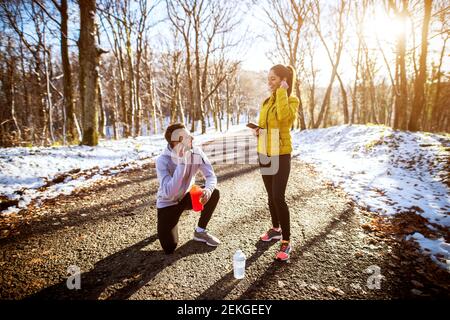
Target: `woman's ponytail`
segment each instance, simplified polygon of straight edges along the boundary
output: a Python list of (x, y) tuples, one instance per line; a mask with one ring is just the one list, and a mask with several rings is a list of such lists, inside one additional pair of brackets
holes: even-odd
[(287, 82), (289, 86), (288, 91), (288, 96), (290, 96), (295, 85), (296, 75), (295, 69), (290, 65), (288, 65), (286, 66), (287, 72)]

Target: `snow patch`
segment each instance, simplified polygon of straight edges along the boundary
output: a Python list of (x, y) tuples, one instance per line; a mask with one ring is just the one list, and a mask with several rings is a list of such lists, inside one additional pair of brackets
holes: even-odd
[(419, 232), (415, 232), (414, 234), (406, 237), (406, 240), (414, 240), (420, 247), (421, 252), (430, 257), (435, 263), (441, 267), (450, 271), (450, 244), (446, 242), (444, 238), (435, 239), (431, 239), (427, 238)]

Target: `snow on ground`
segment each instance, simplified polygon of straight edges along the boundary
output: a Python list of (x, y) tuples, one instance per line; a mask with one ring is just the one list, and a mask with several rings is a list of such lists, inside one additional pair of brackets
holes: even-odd
[[(152, 161), (154, 157), (158, 155), (167, 144), (162, 133), (150, 136), (145, 136), (116, 140), (101, 140), (97, 147), (80, 146), (36, 147), (28, 148), (24, 147), (0, 149), (0, 199), (5, 198), (18, 201), (17, 205), (11, 206), (0, 212), (3, 216), (27, 208), (34, 199), (38, 206), (42, 200), (54, 198), (61, 194), (71, 194), (75, 189), (88, 186), (99, 180), (104, 179), (119, 172), (142, 166)], [(223, 135), (212, 128), (208, 128), (205, 134), (195, 133), (195, 144), (200, 144)], [(232, 125), (225, 134), (229, 134), (244, 129), (245, 125)], [(54, 179), (61, 176), (65, 180), (52, 183)]]
[[(403, 212), (415, 212), (429, 221), (428, 228), (433, 229), (432, 223), (447, 229), (450, 228), (450, 195), (448, 187), (441, 181), (449, 173), (444, 161), (438, 161), (447, 155), (450, 142), (449, 137), (425, 133), (400, 132), (384, 126), (366, 125), (345, 125), (321, 129), (300, 131), (293, 134), (294, 155), (306, 162), (313, 164), (323, 176), (342, 188), (360, 205), (372, 211), (387, 215), (393, 215)], [(419, 245), (429, 244), (433, 241), (425, 238)], [(440, 246), (427, 246), (431, 250)], [(439, 250), (434, 250), (433, 255), (439, 254)]]

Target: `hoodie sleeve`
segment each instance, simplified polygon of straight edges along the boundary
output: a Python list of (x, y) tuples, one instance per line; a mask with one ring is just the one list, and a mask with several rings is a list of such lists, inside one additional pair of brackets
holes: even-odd
[(180, 162), (176, 167), (172, 177), (169, 172), (168, 167), (168, 161), (167, 157), (159, 157), (156, 162), (157, 176), (160, 184), (160, 188), (163, 197), (171, 199), (177, 198), (182, 185), (182, 180), (186, 173), (186, 165)]
[(294, 96), (288, 97), (286, 88), (279, 87), (276, 92), (276, 113), (278, 121), (282, 121), (288, 119), (295, 119), (295, 118), (299, 103), (299, 99)]
[(212, 194), (217, 185), (217, 178), (215, 174), (212, 166), (210, 162), (205, 153), (201, 150), (200, 149), (200, 153), (203, 160), (201, 166), (200, 164), (199, 170), (202, 172), (205, 177), (206, 181), (205, 182), (205, 188), (210, 190), (211, 194)]

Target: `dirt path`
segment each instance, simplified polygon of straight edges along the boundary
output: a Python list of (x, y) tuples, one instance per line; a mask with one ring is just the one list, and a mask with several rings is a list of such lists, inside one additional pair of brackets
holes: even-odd
[[(406, 260), (402, 254), (402, 244), (394, 239), (376, 237), (362, 228), (371, 218), (371, 214), (359, 209), (339, 190), (333, 188), (319, 177), (309, 166), (299, 161), (293, 161), (287, 192), (287, 201), (291, 211), (291, 225), (294, 250), (290, 263), (280, 263), (273, 259), (278, 243), (261, 243), (257, 241), (260, 234), (270, 226), (266, 195), (258, 168), (253, 165), (215, 165), (221, 199), (209, 226), (210, 231), (222, 239), (222, 244), (215, 249), (191, 240), (199, 213), (187, 210), (180, 220), (180, 244), (175, 254), (167, 256), (162, 253), (156, 234), (156, 218), (155, 197), (158, 184), (153, 167), (120, 174), (108, 182), (73, 196), (60, 197), (57, 202), (47, 204), (34, 212), (35, 221), (21, 227), (20, 234), (0, 241), (0, 299), (42, 298), (73, 299), (373, 299), (449, 297), (449, 291), (428, 281), (426, 276), (429, 263), (425, 260)], [(248, 257), (245, 280), (234, 280), (232, 272), (232, 256), (239, 247)], [(81, 290), (69, 290), (66, 285), (67, 268), (74, 264), (81, 269)], [(369, 289), (370, 277), (378, 269), (381, 275), (379, 288)]]

